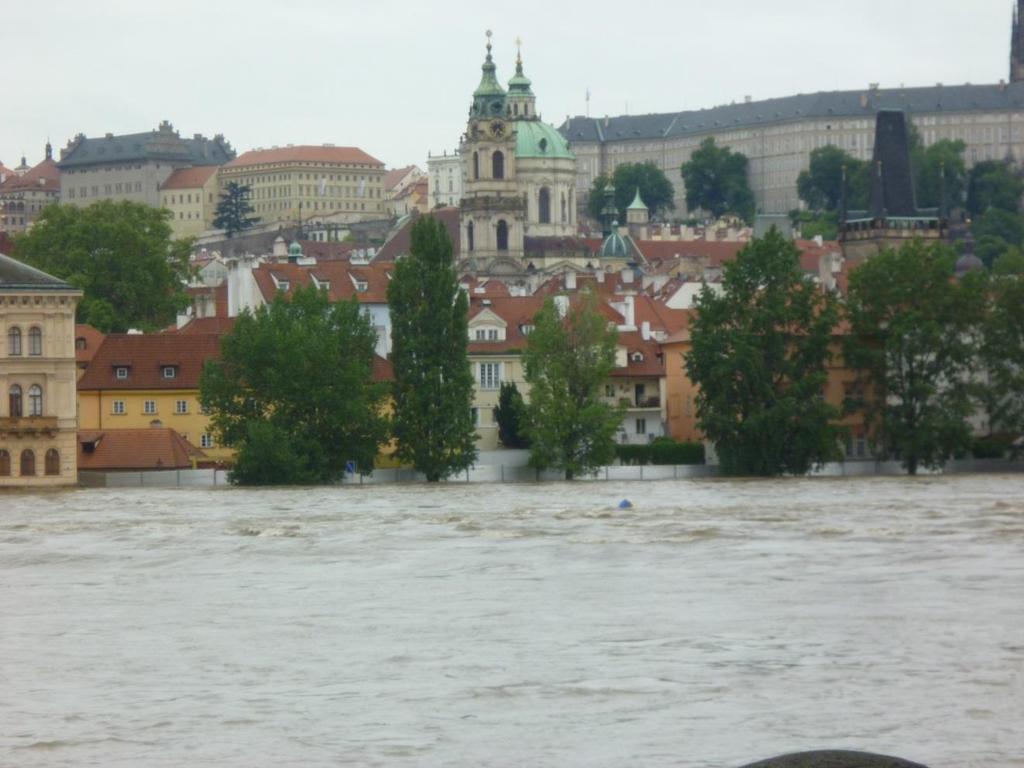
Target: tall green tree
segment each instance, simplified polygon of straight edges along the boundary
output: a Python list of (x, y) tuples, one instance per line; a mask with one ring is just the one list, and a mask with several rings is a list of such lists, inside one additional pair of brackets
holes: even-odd
[(996, 209), (1014, 214), (1019, 212), (1024, 191), (1024, 180), (1014, 172), (1008, 163), (999, 161), (983, 161), (976, 164), (970, 171), (967, 189), (967, 209), (972, 217), (977, 217), (992, 209)]
[[(656, 218), (675, 207), (673, 186), (663, 171), (652, 160), (638, 163), (622, 163), (615, 168), (610, 181), (615, 188), (614, 203), (618, 211), (619, 221), (625, 223), (625, 210), (633, 202), (638, 188), (642, 200), (649, 210), (651, 217)], [(604, 192), (609, 182), (608, 176), (599, 176), (595, 180), (590, 192), (588, 210), (592, 218), (599, 219), (604, 205)]]
[(982, 330), (982, 342), (979, 348), (980, 368), (985, 374), (980, 400), (987, 414), (990, 433), (1008, 433), (1019, 434), (1024, 432), (1024, 279), (1019, 275), (998, 275), (991, 281)]
[(837, 212), (841, 206), (845, 178), (848, 210), (865, 210), (868, 205), (869, 183), (868, 164), (831, 144), (811, 150), (808, 170), (801, 171), (797, 180), (798, 194), (811, 211)]
[(232, 181), (227, 183), (224, 190), (220, 195), (213, 224), (215, 228), (224, 229), (227, 237), (231, 238), (236, 234), (252, 227), (260, 221), (259, 217), (250, 216), (254, 210), (250, 202), (251, 188), (247, 185), (241, 185), (236, 182)]
[(212, 413), (211, 422), (222, 444), (237, 449), (237, 461), (231, 476), (232, 482), (255, 485), (327, 483), (341, 478), (349, 461), (354, 461), (359, 472), (371, 472), (380, 445), (387, 438), (387, 421), (383, 413), (386, 385), (372, 379), (376, 334), (368, 317), (362, 312), (356, 299), (330, 304), (324, 292), (312, 287), (295, 291), (293, 295), (279, 294), (270, 305), (240, 315), (231, 332), (223, 339), (221, 360), (208, 362), (200, 379), (200, 402)]
[(621, 409), (602, 401), (602, 390), (615, 363), (617, 333), (598, 309), (598, 298), (593, 293), (585, 292), (567, 307), (564, 318), (555, 299), (549, 298), (534, 319), (534, 330), (529, 334), (523, 358), (526, 380), (530, 385), (528, 433), (531, 441), (530, 465), (539, 469), (561, 469), (567, 481), (590, 472), (614, 459), (614, 437), (622, 418)]
[(725, 147), (718, 147), (713, 137), (707, 137), (691, 156), (690, 160), (681, 166), (681, 174), (685, 184), (687, 205), (691, 211), (700, 208), (717, 218), (727, 213), (731, 213), (753, 224), (755, 213), (754, 197), (748, 181), (748, 160), (746, 156)]
[(388, 287), (388, 301), (391, 315), (393, 348), (392, 359), (395, 374), (393, 432), (398, 444), (396, 457), (410, 464), (434, 483), (472, 466), (476, 459), (475, 430), (471, 414), (474, 382), (467, 355), (468, 331), (468, 299), (458, 286), (450, 239), (442, 222), (430, 216), (424, 216), (412, 227), (410, 254), (396, 262), (393, 278)]
[(153, 331), (173, 322), (178, 311), (189, 305), (183, 282), (187, 272), (187, 253), (172, 237), (168, 212), (138, 203), (103, 200), (86, 207), (52, 205), (43, 210), (29, 232), (15, 236), (15, 256), (25, 262), (55, 276), (66, 280), (85, 292), (77, 313), (78, 322), (88, 323), (105, 332), (123, 332), (132, 327)]
[(685, 361), (688, 376), (698, 386), (697, 413), (700, 428), (715, 445), (725, 474), (769, 476), (785, 473), (803, 474), (814, 466), (838, 457), (841, 429), (837, 426), (840, 410), (823, 399), (834, 328), (839, 320), (836, 300), (800, 271), (798, 249), (773, 228), (763, 239), (753, 239), (724, 269), (721, 294), (704, 287), (690, 329), (692, 347)]
[(527, 433), (528, 418), (526, 404), (515, 382), (503, 382), (500, 389), (498, 405), (495, 410), (495, 420), (498, 424), (499, 440), (504, 447), (512, 449), (529, 448), (529, 440)]
[(968, 448), (970, 437), (968, 418), (972, 411), (970, 374), (975, 360), (975, 346), (984, 303), (983, 275), (975, 273), (957, 281), (952, 278), (955, 255), (951, 249), (915, 240), (896, 249), (886, 250), (857, 267), (850, 276), (847, 312), (851, 330), (846, 347), (846, 363), (858, 371), (866, 390), (875, 394), (866, 401), (866, 415), (877, 456), (899, 459), (911, 475), (921, 467), (940, 467), (947, 459)]
[(908, 131), (908, 136), (917, 205), (922, 208), (937, 208), (942, 205), (943, 189), (944, 184), (947, 205), (952, 208), (963, 204), (967, 183), (967, 174), (963, 155), (967, 145), (961, 140), (941, 139), (925, 148), (917, 127), (911, 124)]

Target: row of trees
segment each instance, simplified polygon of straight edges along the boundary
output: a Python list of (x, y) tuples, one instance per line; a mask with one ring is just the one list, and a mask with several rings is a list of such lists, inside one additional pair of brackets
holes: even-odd
[[(374, 376), (375, 332), (355, 299), (330, 305), (326, 295), (312, 287), (277, 297), (270, 305), (242, 315), (222, 345), (222, 360), (208, 364), (202, 375), (200, 400), (212, 415), (212, 424), (222, 443), (238, 449), (233, 481), (248, 484), (329, 483), (347, 471), (370, 472), (382, 443), (392, 439), (395, 457), (436, 482), (469, 468), (477, 458), (472, 408), (474, 380), (468, 359), (468, 299), (458, 287), (450, 240), (442, 223), (425, 216), (412, 229), (410, 255), (398, 261), (387, 293), (392, 323), (394, 383), (390, 388)], [(596, 298), (588, 295), (563, 314), (550, 299), (536, 317), (524, 356), (525, 376), (532, 389), (528, 406), (512, 387), (502, 391), (503, 436), (530, 446), (532, 467), (561, 469), (569, 480), (613, 459), (615, 434), (622, 412), (602, 402), (601, 390), (614, 363), (616, 334), (597, 309)]]
[[(762, 240), (755, 240), (724, 268), (721, 294), (704, 289), (691, 327), (692, 349), (685, 363), (689, 376), (701, 389), (696, 403), (700, 427), (717, 448), (725, 472), (740, 475), (798, 474), (840, 456), (841, 416), (862, 413), (877, 457), (900, 459), (911, 474), (966, 451), (972, 438), (968, 418), (979, 409), (986, 415), (990, 431), (1016, 434), (1024, 430), (1024, 280), (978, 272), (952, 280), (955, 252), (944, 246), (913, 242), (897, 250), (887, 250), (852, 271), (846, 302), (820, 291), (801, 270), (795, 246), (773, 230)], [(842, 364), (857, 374), (842, 408), (827, 403), (823, 395), (829, 367)]]

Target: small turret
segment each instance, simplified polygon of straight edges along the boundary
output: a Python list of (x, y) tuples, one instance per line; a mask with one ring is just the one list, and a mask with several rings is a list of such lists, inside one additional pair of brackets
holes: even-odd
[(487, 30), (486, 58), (482, 67), (482, 75), (480, 83), (474, 92), (470, 118), (499, 117), (505, 115), (505, 92), (498, 81), (496, 75), (496, 70), (491, 53), (491, 30)]
[(535, 97), (531, 89), (531, 80), (524, 75), (521, 53), (521, 41), (518, 37), (516, 41), (517, 48), (516, 69), (515, 74), (508, 83), (507, 114), (514, 119), (537, 119)]

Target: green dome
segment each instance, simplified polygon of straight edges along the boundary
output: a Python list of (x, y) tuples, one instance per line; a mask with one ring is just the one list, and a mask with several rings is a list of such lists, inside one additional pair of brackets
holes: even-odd
[(289, 257), (302, 257), (303, 254), (301, 244), (296, 240), (290, 244), (288, 251)]
[(628, 258), (630, 250), (626, 241), (618, 231), (618, 222), (613, 222), (611, 234), (603, 242), (599, 252), (600, 258)]
[(495, 116), (501, 116), (505, 110), (505, 92), (498, 81), (496, 75), (496, 69), (491, 54), (490, 33), (488, 30), (488, 42), (486, 46), (487, 52), (484, 64), (482, 66), (482, 74), (480, 83), (473, 94), (473, 101), (472, 114), (480, 117)]
[(638, 210), (647, 211), (648, 209), (641, 198), (639, 189), (637, 186), (636, 194), (634, 199), (632, 203), (628, 206), (628, 210)]
[(525, 120), (516, 123), (517, 138), (516, 143), (516, 158), (551, 158), (576, 159), (571, 151), (565, 138), (552, 126), (542, 122), (533, 120)]

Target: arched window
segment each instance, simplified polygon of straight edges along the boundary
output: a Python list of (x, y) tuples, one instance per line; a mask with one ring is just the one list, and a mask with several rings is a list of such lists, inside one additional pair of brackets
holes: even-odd
[(22, 416), (22, 391), (20, 385), (12, 385), (9, 390), (9, 416), (13, 418), (17, 418)]
[(0, 448), (0, 477), (8, 477), (11, 473), (11, 464), (10, 453), (6, 450)]
[(492, 177), (495, 179), (504, 179), (504, 154), (500, 151), (495, 151), (492, 156)]
[(563, 192), (561, 196), (561, 215), (560, 222), (565, 223), (567, 219), (567, 209), (565, 193)]
[(19, 327), (11, 327), (8, 332), (8, 354), (11, 356), (20, 356), (22, 353), (22, 335)]
[(33, 451), (27, 449), (22, 451), (20, 462), (20, 476), (33, 476), (36, 474), (35, 463), (35, 456)]
[(472, 221), (467, 224), (467, 234), (468, 250), (473, 251), (475, 246), (474, 237), (474, 225)]
[(508, 224), (503, 220), (499, 220), (497, 224), (497, 249), (500, 251), (508, 251)]
[(478, 152), (473, 152), (473, 179), (478, 181), (479, 177), (479, 157)]
[(45, 474), (49, 476), (60, 475), (60, 459), (59, 452), (55, 449), (52, 448), (47, 451), (45, 457)]
[(29, 416), (43, 416), (43, 393), (42, 388), (38, 385), (32, 385), (29, 389), (28, 395), (29, 403)]
[(28, 337), (29, 355), (34, 356), (38, 356), (42, 355), (42, 330), (38, 327), (33, 327), (29, 329)]
[(539, 192), (538, 198), (539, 222), (543, 224), (551, 223), (551, 211), (550, 190), (546, 187), (542, 187)]

